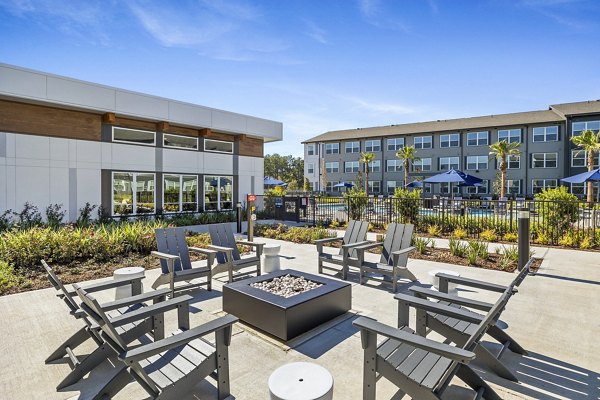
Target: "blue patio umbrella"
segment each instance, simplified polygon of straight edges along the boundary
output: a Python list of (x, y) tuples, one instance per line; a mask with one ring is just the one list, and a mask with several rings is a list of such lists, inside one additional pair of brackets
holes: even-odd
[(450, 183), (450, 193), (453, 194), (452, 189), (452, 183), (456, 183), (463, 186), (475, 186), (476, 184), (480, 184), (484, 181), (477, 177), (470, 175), (458, 170), (451, 169), (451, 170), (435, 175), (424, 180), (425, 183)]
[(339, 182), (339, 183), (333, 186), (334, 187), (340, 187), (351, 188), (355, 186), (353, 183), (349, 182)]
[[(583, 183), (591, 181), (600, 181), (600, 168), (591, 171), (587, 171), (573, 176), (561, 179), (561, 182), (570, 183)], [(597, 201), (600, 201), (600, 190), (597, 190)]]
[(410, 188), (422, 188), (423, 186), (423, 182), (421, 181), (413, 181), (405, 185), (405, 187)]
[(280, 180), (273, 178), (274, 177), (265, 176), (264, 179), (264, 185), (267, 186), (287, 186), (287, 183), (284, 182)]

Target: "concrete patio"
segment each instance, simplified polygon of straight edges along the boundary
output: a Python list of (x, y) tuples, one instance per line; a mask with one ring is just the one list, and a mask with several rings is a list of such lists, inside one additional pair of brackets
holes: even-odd
[[(527, 277), (501, 317), (509, 333), (530, 352), (528, 356), (519, 356), (508, 351), (502, 359), (519, 376), (519, 384), (504, 380), (476, 365), (477, 371), (506, 399), (600, 399), (600, 323), (600, 263), (598, 253), (555, 249), (537, 249), (536, 255), (546, 257), (538, 275)], [(55, 387), (70, 369), (65, 363), (45, 365), (44, 360), (55, 347), (81, 326), (81, 322), (70, 317), (64, 304), (56, 298), (54, 288), (0, 297), (0, 314), (3, 322), (0, 326), (0, 399), (55, 399), (84, 398), (94, 393), (94, 389), (111, 376), (111, 362), (106, 362), (77, 384), (57, 393)], [(353, 315), (290, 350), (241, 324), (236, 325), (230, 349), (231, 398), (247, 400), (268, 398), (267, 378), (278, 366), (295, 361), (309, 361), (325, 366), (334, 376), (334, 399), (360, 399), (362, 391), (362, 370), (363, 356), (359, 334), (352, 326)], [(351, 274), (353, 311), (395, 326), (396, 305), (388, 286), (372, 280), (365, 286), (357, 285), (357, 275)], [(507, 273), (410, 259), (409, 267), (423, 285), (428, 286), (428, 270), (441, 268), (457, 271), (463, 276), (503, 284), (509, 283), (515, 275)], [(259, 238), (261, 242), (281, 244), (281, 266), (317, 274), (316, 250), (314, 245), (302, 245)], [(194, 297), (191, 320), (192, 327), (214, 318), (220, 313), (222, 282), (216, 279), (212, 291), (199, 290), (191, 292)], [(198, 381), (195, 393), (177, 398), (204, 399), (216, 398), (214, 381)], [(402, 399), (405, 395), (383, 378), (377, 384), (378, 399)], [(445, 398), (466, 399), (473, 394), (456, 378)], [(145, 393), (137, 383), (132, 383), (116, 398), (127, 399), (145, 398)], [(462, 290), (459, 295), (494, 302), (497, 295), (477, 290)], [(147, 271), (144, 284), (147, 291), (159, 271)], [(167, 332), (175, 328), (176, 312), (166, 315)], [(101, 300), (110, 300), (114, 293), (109, 292), (96, 296)], [(90, 341), (84, 346), (89, 352), (93, 347)], [(498, 347), (491, 342), (485, 342), (491, 347)], [(401, 290), (406, 290), (407, 285), (401, 285)], [(440, 239), (438, 247), (444, 246)]]

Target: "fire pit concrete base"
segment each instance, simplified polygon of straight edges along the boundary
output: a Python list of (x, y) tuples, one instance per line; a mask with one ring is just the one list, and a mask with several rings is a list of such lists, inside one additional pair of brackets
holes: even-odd
[[(320, 276), (289, 269), (271, 273), (224, 285), (223, 290), (223, 310), (237, 317), (244, 322), (253, 326), (282, 340), (287, 341), (349, 311), (351, 307), (351, 284)], [(250, 286), (251, 283), (267, 281), (287, 274), (323, 284), (318, 288), (287, 298)]]

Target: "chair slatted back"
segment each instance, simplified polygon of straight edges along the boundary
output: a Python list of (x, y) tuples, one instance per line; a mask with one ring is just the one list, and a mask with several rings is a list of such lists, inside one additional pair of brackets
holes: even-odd
[[(179, 256), (179, 260), (175, 260), (174, 265), (174, 271), (188, 270), (192, 268), (192, 267), (187, 244), (185, 237), (185, 231), (181, 228), (168, 228), (164, 229), (156, 229), (155, 232), (158, 251), (164, 253), (176, 256)], [(167, 261), (163, 259), (160, 260), (163, 274), (167, 274), (169, 273)]]
[[(383, 250), (380, 259), (380, 263), (389, 265), (393, 265), (393, 261), (392, 252), (394, 252), (409, 247), (411, 241), (414, 228), (414, 224), (408, 224), (390, 223), (388, 226), (383, 245)], [(404, 265), (405, 258), (408, 258), (408, 254), (400, 256), (399, 265)]]
[[(230, 224), (226, 223), (222, 224), (215, 224), (209, 225), (209, 232), (211, 239), (213, 245), (231, 248), (234, 250), (232, 254), (234, 260), (240, 260), (240, 256), (232, 229)], [(219, 252), (216, 257), (219, 264), (227, 262), (226, 258), (224, 253)]]
[(45, 261), (46, 260), (41, 260), (42, 266), (46, 270), (48, 279), (53, 286), (56, 290), (62, 292), (62, 298), (72, 312), (75, 312), (79, 310), (79, 307), (71, 296), (62, 282), (58, 277), (53, 270)]
[[(346, 229), (342, 242), (342, 244), (349, 244), (367, 240), (366, 239), (366, 236), (368, 228), (368, 221), (362, 221), (350, 220)], [(355, 257), (357, 252), (353, 249), (351, 249), (350, 254), (351, 257)], [(342, 255), (344, 249), (340, 248), (339, 254)]]

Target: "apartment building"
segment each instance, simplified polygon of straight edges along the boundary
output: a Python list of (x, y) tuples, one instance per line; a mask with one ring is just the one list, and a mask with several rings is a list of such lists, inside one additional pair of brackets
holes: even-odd
[(124, 215), (230, 210), (249, 193), (263, 194), (264, 142), (282, 140), (282, 124), (278, 122), (54, 75), (0, 63), (0, 214), (9, 209), (20, 211), (26, 201), (35, 205), (43, 212), (49, 204), (62, 204), (72, 222), (86, 203), (100, 206), (113, 216)]
[[(420, 159), (409, 171), (410, 180), (424, 178), (454, 168), (476, 176), (484, 180), (483, 186), (466, 188), (452, 187), (457, 195), (462, 189), (464, 195), (481, 196), (491, 195), (498, 171), (498, 162), (489, 155), (489, 145), (502, 140), (521, 143), (521, 155), (508, 159), (507, 182), (507, 193), (512, 196), (532, 196), (545, 188), (560, 186), (560, 179), (587, 170), (587, 156), (572, 145), (570, 138), (588, 128), (596, 132), (600, 131), (600, 100), (552, 105), (546, 110), (524, 112), (366, 128), (360, 128), (327, 132), (304, 141), (305, 176), (309, 179), (314, 190), (335, 193), (341, 189), (333, 187), (340, 182), (356, 182), (358, 170), (363, 171), (364, 167), (359, 162), (361, 152), (371, 152), (375, 154), (375, 161), (369, 168), (369, 192), (376, 194), (392, 194), (397, 187), (404, 187), (403, 162), (396, 157), (397, 150), (404, 146), (414, 146)], [(428, 194), (449, 194), (450, 188), (447, 184), (426, 185), (423, 190)], [(568, 187), (575, 195), (584, 196), (586, 189), (583, 184), (574, 184)]]

